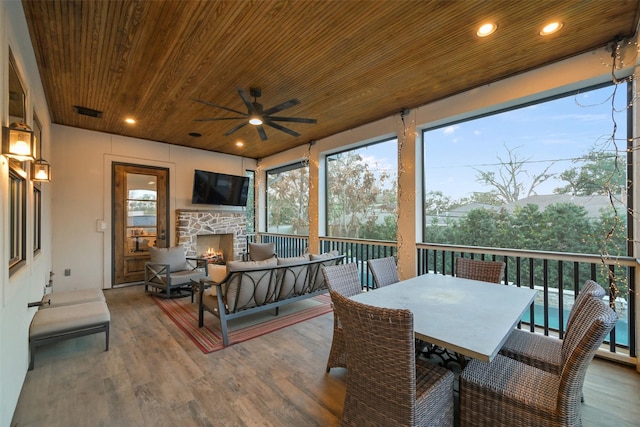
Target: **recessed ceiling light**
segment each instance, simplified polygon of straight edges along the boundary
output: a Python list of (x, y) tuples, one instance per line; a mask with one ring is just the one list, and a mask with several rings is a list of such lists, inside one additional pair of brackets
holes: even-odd
[(137, 122), (132, 118), (126, 118), (125, 121), (126, 123), (130, 124), (134, 124)]
[(542, 30), (541, 30), (539, 34), (543, 36), (552, 34), (560, 30), (563, 26), (562, 22), (554, 21), (544, 26)]
[(243, 147), (244, 146), (244, 142), (240, 141), (238, 141), (234, 144), (239, 147)]
[(477, 31), (477, 33), (476, 33), (478, 37), (485, 37), (494, 33), (497, 29), (497, 24), (491, 23), (486, 23), (482, 25), (481, 25)]

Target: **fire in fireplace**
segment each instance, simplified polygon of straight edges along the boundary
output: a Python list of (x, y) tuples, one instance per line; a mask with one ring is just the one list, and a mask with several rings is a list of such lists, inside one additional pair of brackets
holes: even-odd
[(218, 251), (214, 248), (210, 247), (201, 255), (201, 258), (207, 259), (208, 263), (223, 264), (225, 263), (224, 255), (222, 251)]
[(213, 234), (197, 235), (195, 252), (197, 257), (207, 259), (209, 264), (225, 264), (226, 260), (234, 260), (234, 249), (233, 234), (228, 233), (226, 234)]

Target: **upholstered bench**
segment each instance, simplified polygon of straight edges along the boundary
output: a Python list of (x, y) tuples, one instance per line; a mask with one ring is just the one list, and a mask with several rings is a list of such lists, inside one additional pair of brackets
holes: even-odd
[(86, 335), (105, 332), (106, 352), (109, 348), (109, 337), (110, 315), (107, 305), (104, 301), (87, 302), (43, 309), (37, 311), (30, 325), (29, 338), (30, 359), (29, 370), (33, 370), (35, 349), (40, 346)]
[(76, 290), (60, 292), (55, 292), (50, 294), (44, 295), (41, 301), (42, 303), (41, 308), (48, 308), (71, 305), (75, 304), (98, 301), (105, 301), (104, 292), (100, 289), (84, 289), (80, 290)]

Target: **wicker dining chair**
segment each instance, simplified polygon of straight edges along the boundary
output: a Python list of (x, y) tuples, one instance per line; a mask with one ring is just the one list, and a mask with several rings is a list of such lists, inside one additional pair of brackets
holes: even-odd
[(336, 292), (330, 291), (334, 308), (341, 320), (346, 342), (348, 369), (346, 379), (346, 396), (340, 426), (452, 426), (454, 413), (453, 392), (454, 376), (452, 372), (433, 364), (415, 358), (413, 315), (410, 310), (374, 307), (354, 301)]
[[(329, 291), (334, 291), (347, 297), (350, 297), (362, 292), (362, 286), (358, 272), (357, 264), (352, 263), (329, 266), (322, 266), (322, 272)], [(326, 372), (330, 372), (331, 368), (339, 367), (346, 368), (346, 351), (343, 333), (340, 322), (339, 316), (334, 312), (334, 326), (332, 343), (329, 356), (327, 363)]]
[(460, 426), (506, 426), (510, 427), (527, 426), (581, 426), (581, 392), (588, 367), (596, 352), (617, 321), (617, 315), (606, 303), (597, 298), (587, 298), (582, 308), (575, 316), (574, 322), (563, 340), (561, 352), (561, 367), (560, 374), (553, 374), (498, 354), (489, 364), (472, 359), (460, 376)]
[[(559, 374), (561, 366), (561, 358), (562, 340), (558, 338), (548, 336), (519, 329), (514, 329), (510, 334), (500, 351), (500, 354), (554, 374)], [(591, 280), (587, 280), (575, 300), (572, 308), (570, 311), (567, 323), (566, 334), (570, 330), (577, 315), (583, 307), (585, 301), (589, 298), (595, 298), (602, 299), (606, 292), (599, 284)]]
[(470, 258), (458, 257), (456, 261), (455, 269), (457, 277), (493, 283), (501, 283), (504, 275), (505, 263), (497, 261), (487, 261), (471, 259)]
[(367, 260), (368, 267), (372, 274), (374, 282), (376, 288), (380, 288), (391, 284), (399, 282), (398, 272), (395, 257), (391, 256), (392, 257), (387, 257)]

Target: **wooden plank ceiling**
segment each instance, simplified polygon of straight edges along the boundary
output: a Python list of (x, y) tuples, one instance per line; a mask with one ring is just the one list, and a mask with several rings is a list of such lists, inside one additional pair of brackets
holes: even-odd
[[(617, 36), (634, 36), (638, 20), (640, 3), (636, 0), (583, 1), (579, 0), (533, 1), (496, 0), (478, 1), (349, 1), (162, 1), (140, 0), (106, 1), (38, 1), (22, 0), (52, 119), (59, 124), (248, 157), (261, 158), (362, 125), (439, 99), (590, 50), (606, 46)], [(194, 101), (198, 99), (242, 112), (248, 111), (236, 88), (261, 87), (263, 96), (257, 100), (267, 109), (296, 97), (301, 102), (274, 115), (317, 119), (317, 124), (282, 122), (278, 123), (301, 134), (296, 137), (265, 125), (268, 140), (262, 142), (255, 127), (247, 125), (228, 136), (223, 135), (243, 120), (198, 121), (194, 119), (240, 117), (235, 113)], [(546, 38), (539, 35), (541, 27), (552, 18), (564, 22), (562, 31)], [(477, 27), (488, 19), (498, 23), (497, 33), (483, 39), (476, 36)], [(102, 111), (100, 119), (75, 113), (74, 105)], [(122, 119), (131, 115), (138, 123), (128, 126)], [(234, 145), (239, 140), (246, 142), (244, 148)]]

